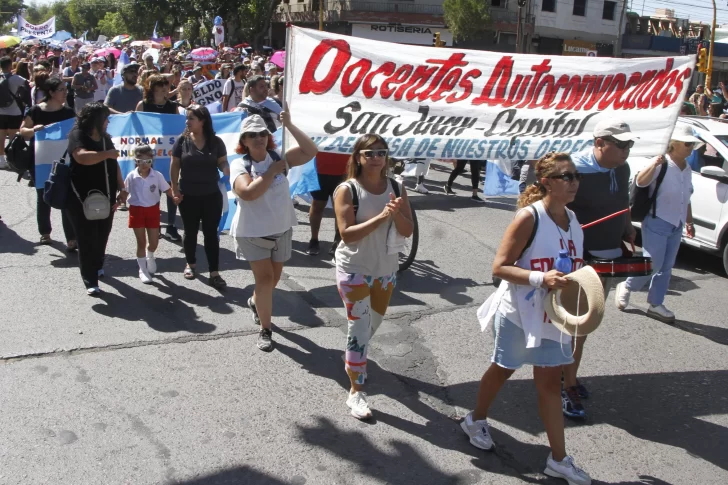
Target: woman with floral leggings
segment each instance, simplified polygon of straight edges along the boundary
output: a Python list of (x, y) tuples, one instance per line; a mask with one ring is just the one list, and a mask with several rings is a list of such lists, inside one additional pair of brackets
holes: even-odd
[(351, 382), (351, 389), (346, 403), (355, 418), (366, 419), (372, 416), (363, 388), (366, 377), (366, 365), (370, 338), (382, 322), (395, 286), (398, 267), (398, 255), (393, 243), (396, 239), (394, 231), (401, 236), (408, 237), (413, 231), (412, 216), (407, 196), (403, 186), (396, 186), (397, 182), (388, 178), (389, 161), (387, 144), (379, 135), (368, 134), (360, 137), (355, 144), (353, 153), (348, 163), (347, 180), (338, 187), (334, 195), (334, 205), (337, 223), (341, 234), (341, 241), (336, 251), (337, 287), (347, 310), (348, 326), (345, 369)]

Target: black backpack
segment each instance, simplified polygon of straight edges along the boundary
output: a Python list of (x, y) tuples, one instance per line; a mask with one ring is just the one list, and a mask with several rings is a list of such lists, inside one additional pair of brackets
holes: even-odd
[[(246, 172), (250, 175), (251, 179), (253, 178), (252, 169), (253, 165), (253, 161), (249, 154), (247, 153), (242, 156), (243, 161), (243, 165)], [(274, 163), (281, 160), (281, 158), (275, 150), (268, 150), (268, 153)], [(283, 173), (284, 176), (288, 176), (287, 175), (288, 170), (286, 169)]]
[(29, 144), (18, 132), (8, 143), (5, 150), (7, 162), (12, 171), (18, 174), (17, 182), (19, 182), (26, 171), (30, 171), (33, 176), (34, 160), (34, 145), (32, 141)]
[[(354, 182), (351, 180), (347, 180), (345, 183), (349, 186), (352, 196), (352, 204), (354, 211), (355, 218), (358, 211), (359, 203), (358, 196)], [(391, 186), (396, 198), (400, 198), (400, 189), (398, 184), (396, 180), (389, 178)]]
[(656, 217), (656, 200), (659, 188), (667, 172), (667, 162), (665, 161), (661, 166), (652, 195), (650, 195), (650, 184), (645, 187), (637, 187), (636, 182), (638, 174), (635, 174), (630, 189), (630, 212), (632, 221), (642, 222), (649, 214), (651, 209), (653, 218)]
[(19, 87), (17, 93), (13, 94), (10, 88), (9, 78), (13, 75), (11, 74), (0, 74), (0, 109), (5, 109), (11, 107), (13, 103), (16, 103), (20, 109), (21, 113), (25, 111), (25, 106), (29, 104), (30, 90), (26, 81), (24, 85)]

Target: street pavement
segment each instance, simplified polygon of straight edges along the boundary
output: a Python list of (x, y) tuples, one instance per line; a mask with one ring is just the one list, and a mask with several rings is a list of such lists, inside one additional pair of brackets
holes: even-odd
[[(62, 242), (40, 247), (35, 220), (35, 192), (8, 172), (0, 172), (0, 309), (2, 332), (0, 347), (0, 484), (257, 484), (477, 484), (566, 483), (542, 475), (548, 450), (529, 368), (520, 369), (502, 391), (490, 415), (497, 452), (484, 452), (471, 446), (457, 423), (474, 404), (479, 380), (492, 353), (492, 335), (480, 333), (474, 311), (493, 290), (491, 270), (493, 256), (514, 209), (514, 198), (495, 198), (481, 205), (469, 200), (469, 174), (457, 179), (454, 198), (441, 194), (449, 167), (434, 164), (429, 174), (431, 196), (411, 195), (420, 222), (420, 244), (415, 265), (401, 276), (387, 318), (372, 341), (367, 388), (375, 417), (369, 424), (354, 420), (345, 404), (348, 383), (342, 359), (346, 328), (343, 308), (335, 287), (333, 266), (324, 258), (304, 255), (309, 237), (305, 204), (298, 208), (299, 225), (294, 231), (294, 255), (274, 296), (275, 351), (263, 354), (255, 346), (257, 329), (245, 304), (254, 286), (247, 264), (235, 260), (231, 237), (221, 237), (221, 270), (230, 287), (221, 293), (209, 287), (200, 234), (198, 280), (183, 280), (184, 259), (180, 244), (161, 241), (155, 285), (144, 285), (138, 280), (133, 233), (126, 226), (127, 213), (117, 213), (108, 249), (102, 297), (93, 299), (85, 295), (74, 255), (65, 255)], [(610, 299), (602, 327), (589, 338), (581, 374), (593, 397), (584, 402), (589, 416), (584, 423), (566, 422), (567, 451), (600, 484), (728, 484), (728, 281), (717, 258), (682, 249), (665, 304), (679, 316), (672, 326), (645, 317), (645, 294), (633, 295), (633, 306), (621, 314)], [(332, 219), (326, 218), (321, 236), (324, 255), (333, 236)], [(63, 240), (59, 213), (54, 211), (54, 239)]]

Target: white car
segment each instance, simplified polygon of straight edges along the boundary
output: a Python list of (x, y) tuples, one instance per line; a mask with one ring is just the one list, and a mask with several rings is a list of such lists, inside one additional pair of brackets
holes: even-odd
[[(706, 143), (705, 148), (700, 150), (704, 154), (697, 154), (699, 172), (694, 169), (692, 180), (694, 190), (691, 200), (695, 237), (689, 240), (683, 232), (682, 243), (721, 257), (724, 270), (728, 273), (728, 125), (728, 121), (701, 117), (680, 117), (677, 123), (691, 125), (695, 135)], [(628, 162), (630, 166), (632, 177), (650, 162), (649, 158), (629, 158)]]

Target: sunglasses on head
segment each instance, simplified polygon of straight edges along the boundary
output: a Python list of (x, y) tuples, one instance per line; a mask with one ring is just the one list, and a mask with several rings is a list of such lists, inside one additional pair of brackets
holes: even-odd
[(580, 182), (583, 178), (583, 174), (578, 172), (564, 172), (558, 175), (549, 176), (548, 178), (553, 179), (559, 179), (565, 182), (570, 183), (575, 180)]
[(270, 135), (269, 134), (266, 130), (261, 132), (249, 133), (244, 133), (244, 137), (248, 138), (249, 139), (262, 138), (266, 138)]
[(135, 160), (137, 163), (144, 164), (151, 164), (153, 163), (153, 159), (140, 159), (136, 158)]
[(614, 144), (618, 149), (630, 149), (634, 146), (634, 142), (633, 140), (623, 141), (618, 140), (614, 138), (608, 137), (609, 138), (604, 138), (604, 140)]
[(377, 149), (375, 150), (364, 150), (360, 151), (360, 154), (369, 159), (377, 157), (386, 157), (388, 154), (388, 149)]

